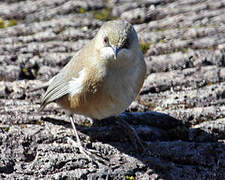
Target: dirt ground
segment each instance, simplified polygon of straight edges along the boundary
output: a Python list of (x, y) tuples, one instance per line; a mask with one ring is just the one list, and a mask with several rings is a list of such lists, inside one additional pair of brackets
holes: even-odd
[[(124, 179), (128, 180), (169, 179), (210, 179), (225, 179), (225, 33), (225, 0), (150, 0), (146, 1), (114, 0), (110, 1), (100, 0), (53, 0), (49, 1), (41, 0), (1, 0), (0, 5), (0, 179)], [(56, 104), (51, 104), (42, 112), (37, 111), (45, 89), (31, 91), (51, 78), (72, 58), (75, 53), (93, 38), (101, 25), (106, 21), (117, 18), (125, 19), (133, 24), (137, 32), (147, 66), (147, 73), (143, 87), (139, 96), (121, 116), (125, 120), (135, 128), (143, 142), (146, 149), (145, 153), (140, 153), (135, 150), (129, 139), (112, 119), (103, 120), (94, 126), (89, 127), (90, 119), (75, 115), (78, 126), (79, 135), (85, 147), (96, 151), (99, 159), (91, 160), (87, 158), (72, 144), (71, 139), (75, 139), (68, 117)]]

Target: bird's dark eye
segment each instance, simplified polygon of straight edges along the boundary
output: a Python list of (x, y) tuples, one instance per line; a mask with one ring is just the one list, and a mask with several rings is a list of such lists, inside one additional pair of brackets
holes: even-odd
[(108, 43), (108, 37), (104, 37), (104, 44), (107, 45), (108, 45), (109, 41)]
[(122, 47), (128, 49), (129, 47), (129, 40), (127, 38)]

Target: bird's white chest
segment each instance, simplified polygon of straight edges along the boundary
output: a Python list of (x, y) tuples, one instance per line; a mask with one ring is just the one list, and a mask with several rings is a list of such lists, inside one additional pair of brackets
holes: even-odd
[(104, 88), (106, 93), (107, 91), (107, 98), (110, 99), (106, 102), (110, 102), (105, 106), (105, 112), (106, 110), (109, 114), (113, 112), (112, 116), (113, 115), (117, 115), (125, 110), (131, 103), (136, 98), (138, 90), (138, 77), (139, 75), (135, 68), (131, 67), (129, 69), (127, 68), (120, 68), (122, 69), (117, 68), (113, 69), (113, 68), (108, 72), (106, 77), (104, 81)]

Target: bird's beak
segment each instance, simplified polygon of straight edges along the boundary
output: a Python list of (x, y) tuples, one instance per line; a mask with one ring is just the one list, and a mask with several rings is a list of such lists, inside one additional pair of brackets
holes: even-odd
[(120, 49), (120, 48), (116, 46), (112, 46), (112, 47), (114, 54), (114, 59), (116, 60), (117, 59), (117, 55)]

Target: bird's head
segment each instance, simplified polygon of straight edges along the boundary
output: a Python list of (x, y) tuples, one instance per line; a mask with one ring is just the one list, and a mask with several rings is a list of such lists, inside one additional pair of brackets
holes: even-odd
[(128, 59), (129, 57), (134, 55), (139, 48), (139, 45), (137, 35), (132, 25), (126, 21), (122, 20), (115, 20), (113, 21), (109, 21), (103, 24), (103, 25), (100, 29), (96, 37), (96, 47), (100, 52), (100, 56), (101, 56), (103, 60), (107, 60), (118, 61), (124, 59)]

